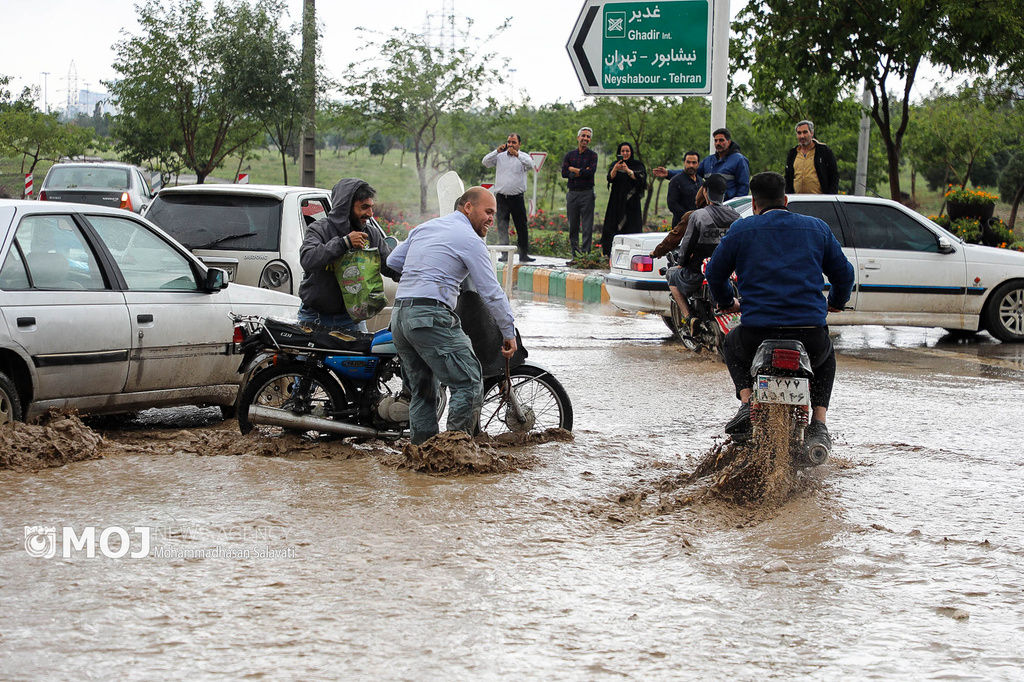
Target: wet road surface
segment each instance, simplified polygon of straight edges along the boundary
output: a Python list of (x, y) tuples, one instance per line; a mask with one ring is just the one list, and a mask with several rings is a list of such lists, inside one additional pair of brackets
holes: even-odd
[[(741, 507), (711, 498), (687, 506), (659, 505), (658, 482), (691, 469), (700, 456), (721, 440), (720, 428), (736, 409), (725, 367), (669, 341), (660, 318), (602, 315), (600, 309), (538, 300), (516, 301), (517, 318), (532, 359), (552, 369), (574, 399), (576, 441), (534, 446), (539, 465), (518, 473), (438, 478), (394, 468), (371, 442), (326, 459), (198, 455), (178, 446), (180, 430), (231, 431), (213, 409), (145, 412), (132, 437), (153, 437), (158, 446), (146, 455), (122, 454), (33, 473), (0, 470), (0, 658), (3, 678), (188, 676), (380, 679), (474, 678), (647, 679), (688, 678), (1018, 678), (1024, 663), (1024, 472), (1019, 433), (1024, 416), (1024, 349), (987, 339), (954, 344), (938, 330), (861, 327), (838, 330), (839, 367), (830, 418), (835, 457), (808, 475), (800, 490), (780, 508)], [(61, 557), (60, 528), (150, 527), (152, 548), (147, 558)], [(37, 559), (26, 554), (23, 526), (57, 526), (57, 557)]]

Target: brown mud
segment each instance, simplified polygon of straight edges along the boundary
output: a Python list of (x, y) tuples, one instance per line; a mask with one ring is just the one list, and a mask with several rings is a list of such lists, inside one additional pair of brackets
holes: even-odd
[(534, 466), (538, 458), (517, 450), (522, 447), (556, 441), (572, 441), (571, 432), (560, 429), (524, 434), (509, 433), (496, 437), (483, 435), (473, 439), (462, 433), (442, 433), (419, 447), (408, 444), (402, 449), (392, 442), (374, 440), (358, 442), (332, 438), (313, 439), (292, 433), (270, 438), (257, 434), (241, 435), (234, 420), (206, 427), (184, 429), (136, 428), (128, 423), (104, 429), (102, 420), (86, 424), (75, 414), (52, 413), (37, 424), (19, 424), (0, 426), (0, 469), (9, 468), (32, 470), (61, 466), (72, 462), (118, 455), (258, 456), (303, 460), (343, 459), (374, 457), (389, 466), (439, 475), (458, 475), (508, 472)]
[[(808, 494), (818, 487), (816, 476), (799, 473), (789, 452), (789, 427), (782, 414), (771, 412), (762, 433), (747, 443), (737, 443), (730, 439), (716, 444), (703, 454), (692, 471), (668, 475), (654, 481), (629, 488), (610, 500), (612, 507), (598, 505), (590, 512), (614, 523), (624, 523), (672, 513), (687, 508), (701, 508), (701, 515), (707, 522), (741, 526), (759, 523), (772, 518), (790, 501)], [(841, 469), (853, 467), (847, 460), (830, 457), (828, 461)]]
[(31, 424), (16, 422), (0, 425), (0, 469), (38, 470), (46, 468), (57, 467), (73, 462), (103, 458), (102, 451), (105, 444), (102, 437), (83, 423), (76, 414), (57, 411), (52, 411)]
[(461, 475), (511, 472), (535, 466), (539, 459), (531, 454), (509, 449), (523, 446), (558, 441), (573, 441), (571, 432), (556, 428), (526, 434), (508, 433), (493, 437), (483, 434), (473, 438), (462, 432), (442, 432), (420, 445), (406, 444), (402, 452), (402, 459), (396, 463), (399, 467), (436, 475)]

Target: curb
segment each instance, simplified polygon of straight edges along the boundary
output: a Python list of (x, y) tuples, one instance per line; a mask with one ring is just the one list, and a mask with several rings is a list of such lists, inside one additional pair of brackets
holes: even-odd
[[(581, 272), (537, 266), (516, 264), (512, 266), (514, 287), (521, 291), (578, 301), (586, 303), (607, 303), (609, 299), (603, 274), (585, 274)], [(497, 278), (501, 282), (507, 263), (497, 263)]]

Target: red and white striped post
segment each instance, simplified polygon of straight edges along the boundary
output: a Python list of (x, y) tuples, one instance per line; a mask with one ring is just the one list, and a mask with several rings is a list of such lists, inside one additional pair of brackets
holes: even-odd
[(249, 173), (238, 173), (236, 181), (236, 184), (249, 184)]
[(33, 175), (34, 174), (30, 173), (25, 174), (24, 195), (24, 199), (31, 199), (33, 192)]

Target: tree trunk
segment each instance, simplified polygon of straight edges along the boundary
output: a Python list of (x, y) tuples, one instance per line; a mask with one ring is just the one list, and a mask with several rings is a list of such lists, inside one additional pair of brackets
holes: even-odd
[(425, 216), (427, 213), (427, 185), (426, 170), (425, 166), (421, 168), (418, 161), (417, 163), (417, 172), (420, 188), (420, 212), (421, 216)]
[(287, 155), (286, 151), (282, 146), (281, 153), (282, 164), (283, 178), (283, 184), (288, 186), (287, 160)]
[(1019, 206), (1024, 196), (1024, 182), (1017, 189), (1012, 202), (1011, 213), (1010, 213), (1008, 226), (1011, 232), (1013, 232)]

